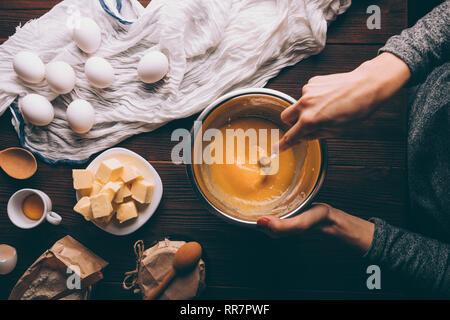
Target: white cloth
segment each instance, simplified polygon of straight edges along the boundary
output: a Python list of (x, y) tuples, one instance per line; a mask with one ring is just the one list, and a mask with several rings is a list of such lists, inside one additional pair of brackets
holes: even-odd
[[(52, 101), (55, 108), (55, 120), (47, 127), (37, 127), (27, 123), (23, 124), (21, 117), (13, 117), (13, 123), (24, 145), (50, 162), (62, 160), (85, 160), (94, 153), (110, 147), (135, 134), (151, 131), (172, 120), (187, 117), (200, 111), (218, 97), (231, 90), (250, 87), (262, 87), (284, 67), (295, 64), (304, 58), (320, 52), (325, 47), (328, 24), (349, 7), (352, 0), (154, 0), (145, 8), (136, 0), (99, 0), (65, 0), (39, 19), (30, 21), (22, 27), (0, 47), (0, 115), (18, 98), (33, 92), (43, 95)], [(12, 67), (13, 55), (22, 50), (31, 50), (37, 53), (45, 63), (55, 60), (64, 60), (74, 67), (77, 78), (76, 87), (71, 93), (57, 97), (46, 84), (28, 85), (18, 79)], [(103, 90), (91, 87), (84, 74), (84, 64), (88, 57), (77, 48), (71, 37), (71, 27), (79, 16), (92, 17), (102, 29), (102, 45), (95, 55), (103, 57), (111, 63), (116, 72), (116, 79), (112, 86)], [(169, 57), (169, 72), (163, 80), (153, 85), (146, 85), (139, 81), (136, 68), (141, 57), (149, 50), (160, 50)], [(69, 128), (65, 115), (66, 106), (76, 98), (84, 99), (92, 103), (96, 111), (95, 125), (89, 133), (81, 135), (75, 133)]]

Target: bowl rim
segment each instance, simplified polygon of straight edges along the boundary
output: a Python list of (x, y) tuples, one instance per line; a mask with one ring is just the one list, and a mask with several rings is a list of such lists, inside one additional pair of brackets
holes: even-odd
[[(266, 95), (278, 98), (292, 104), (294, 104), (297, 100), (290, 96), (282, 92), (273, 89), (263, 88), (248, 88), (246, 89), (241, 89), (230, 92), (217, 99), (202, 111), (196, 120), (197, 121), (202, 121), (208, 117), (212, 112), (221, 105), (230, 100), (238, 97), (250, 95)], [(189, 161), (186, 165), (186, 171), (189, 178), (198, 197), (206, 206), (208, 211), (226, 220), (235, 224), (251, 227), (256, 226), (257, 222), (238, 218), (220, 210), (210, 201), (202, 191), (195, 177), (192, 161), (193, 154), (192, 149)], [(319, 139), (322, 159), (318, 178), (311, 193), (307, 197), (298, 207), (286, 214), (280, 217), (280, 219), (286, 219), (295, 216), (308, 208), (313, 200), (317, 195), (323, 184), (326, 175), (328, 163), (328, 156), (327, 145), (324, 139)], [(191, 141), (191, 148), (194, 146), (195, 138), (195, 127), (193, 126), (190, 131)]]

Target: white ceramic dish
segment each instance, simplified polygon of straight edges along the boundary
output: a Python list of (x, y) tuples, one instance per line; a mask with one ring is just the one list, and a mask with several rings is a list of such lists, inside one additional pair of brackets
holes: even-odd
[[(137, 218), (125, 222), (121, 224), (114, 217), (108, 225), (103, 225), (94, 221), (92, 221), (95, 225), (106, 232), (119, 236), (128, 235), (142, 227), (151, 217), (155, 212), (161, 200), (163, 191), (163, 187), (161, 179), (159, 175), (152, 165), (142, 157), (134, 152), (123, 148), (112, 148), (102, 153), (98, 156), (85, 168), (95, 173), (102, 161), (113, 156), (119, 155), (121, 154), (132, 157), (140, 162), (147, 168), (153, 179), (154, 189), (153, 197), (151, 203), (146, 207), (140, 210)], [(77, 192), (76, 196), (78, 201), (80, 197)]]

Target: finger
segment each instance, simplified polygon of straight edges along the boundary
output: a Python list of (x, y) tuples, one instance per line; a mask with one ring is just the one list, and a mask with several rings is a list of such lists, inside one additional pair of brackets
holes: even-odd
[(313, 202), (310, 204), (314, 207), (319, 206), (324, 206), (328, 208), (332, 208), (331, 207), (329, 204), (322, 202)]
[(257, 229), (262, 232), (268, 236), (272, 238), (279, 238), (283, 235), (276, 234), (267, 226), (262, 224), (259, 222), (257, 222)]
[(281, 152), (291, 147), (300, 142), (303, 137), (308, 135), (312, 133), (313, 132), (313, 128), (308, 124), (303, 123), (301, 119), (298, 122), (287, 131), (278, 144), (279, 150)]
[(285, 109), (281, 114), (281, 120), (285, 123), (289, 125), (291, 125), (295, 123), (298, 119), (300, 112), (299, 108), (300, 100), (294, 104)]
[(313, 203), (311, 208), (305, 211), (300, 215), (302, 218), (303, 227), (306, 228), (310, 228), (315, 225), (324, 220), (328, 215), (329, 211), (331, 207), (327, 204), (323, 203)]
[(279, 154), (280, 153), (289, 148), (289, 144), (288, 146), (284, 137), (280, 139), (276, 145), (272, 148), (272, 152), (275, 152), (277, 149)]
[(300, 136), (301, 135), (302, 125), (300, 121), (297, 121), (284, 135), (281, 140), (281, 142), (279, 146), (281, 152), (288, 148), (289, 148), (295, 144)]
[(329, 205), (322, 203), (315, 203), (311, 208), (292, 218), (286, 219), (281, 219), (275, 216), (270, 216), (270, 215), (261, 217), (257, 220), (257, 224), (264, 233), (278, 237), (282, 235), (286, 235), (294, 233), (300, 233), (314, 227), (320, 223), (325, 222), (331, 208)]
[(293, 218), (287, 219), (281, 219), (277, 217), (273, 216), (265, 216), (258, 219), (257, 224), (260, 227), (271, 235), (286, 235), (294, 233), (303, 231), (303, 225), (301, 220), (301, 216), (297, 216)]

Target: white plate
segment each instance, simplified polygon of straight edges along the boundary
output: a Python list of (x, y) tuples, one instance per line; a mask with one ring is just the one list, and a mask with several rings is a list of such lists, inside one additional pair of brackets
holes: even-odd
[[(87, 169), (95, 173), (101, 162), (105, 159), (113, 156), (122, 154), (133, 157), (147, 167), (153, 179), (154, 187), (153, 197), (151, 203), (146, 207), (140, 210), (137, 218), (125, 222), (121, 224), (114, 217), (109, 224), (105, 225), (92, 221), (99, 228), (109, 233), (120, 236), (127, 235), (137, 230), (145, 224), (155, 212), (161, 200), (163, 191), (163, 187), (161, 179), (157, 172), (149, 162), (139, 155), (127, 149), (121, 148), (112, 148), (102, 153), (93, 160), (87, 167)], [(77, 202), (79, 200), (80, 196), (76, 193)]]

